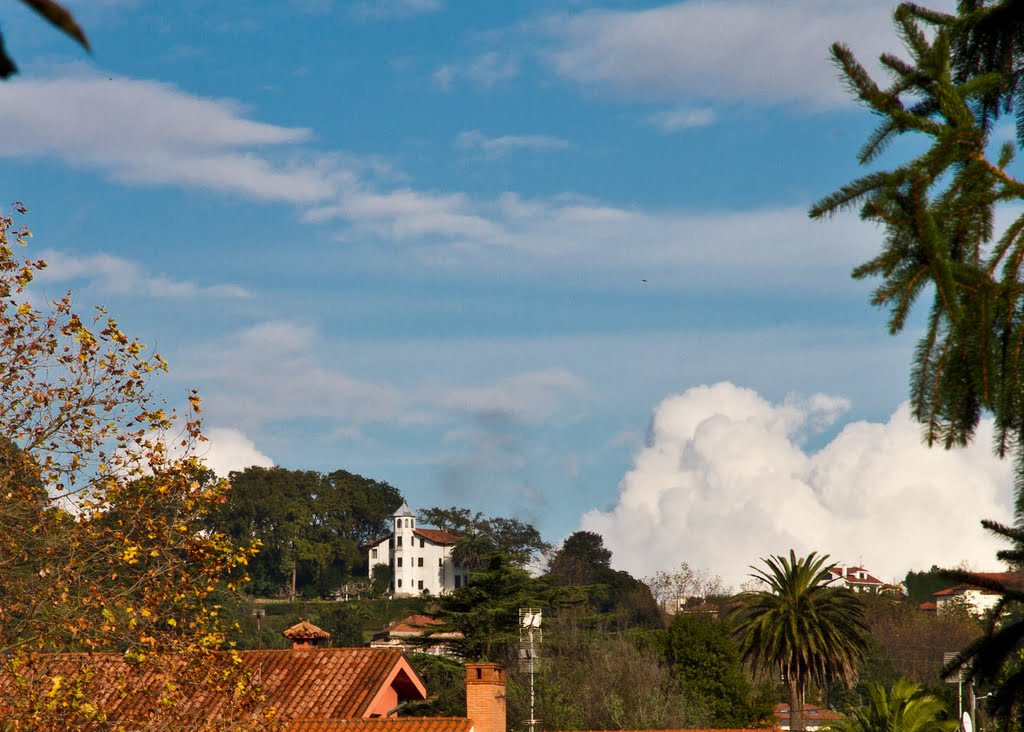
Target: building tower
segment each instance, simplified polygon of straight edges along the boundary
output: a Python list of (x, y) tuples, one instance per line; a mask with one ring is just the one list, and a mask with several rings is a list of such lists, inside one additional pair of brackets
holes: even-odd
[(393, 515), (394, 524), (393, 537), (394, 541), (393, 554), (393, 592), (397, 595), (407, 595), (416, 594), (416, 581), (414, 541), (415, 514), (404, 500), (402, 505)]

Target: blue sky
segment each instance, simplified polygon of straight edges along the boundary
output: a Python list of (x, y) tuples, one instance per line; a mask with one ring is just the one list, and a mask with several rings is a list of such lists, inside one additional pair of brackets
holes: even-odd
[[(71, 3), (96, 51), (92, 58), (14, 3), (1, 18), (7, 46), (23, 73), (0, 88), (0, 156), (4, 196), (28, 204), (35, 245), (52, 264), (41, 284), (51, 296), (73, 288), (80, 303), (104, 303), (129, 331), (156, 347), (172, 366), (156, 387), (175, 405), (193, 385), (204, 395), (212, 464), (223, 469), (257, 461), (297, 468), (350, 469), (397, 485), (414, 506), (458, 504), (533, 521), (554, 541), (581, 527), (601, 529), (622, 565), (641, 575), (686, 560), (736, 581), (756, 557), (794, 547), (827, 551), (896, 576), (934, 561), (984, 563), (991, 554), (975, 519), (1008, 511), (1005, 468), (989, 460), (987, 444), (965, 457), (929, 456), (916, 444), (916, 427), (898, 418), (914, 335), (889, 338), (881, 314), (865, 304), (872, 284), (851, 282), (848, 271), (875, 251), (879, 233), (849, 217), (816, 224), (805, 217), (808, 204), (859, 173), (853, 157), (873, 120), (847, 98), (827, 59), (828, 42), (843, 39), (867, 60), (896, 45), (886, 2), (650, 2), (391, 0), (210, 3), (107, 0)], [(867, 516), (916, 525), (954, 515), (968, 541), (927, 544), (911, 557), (886, 523), (869, 547), (861, 524), (842, 523), (857, 504)], [(975, 491), (929, 486), (901, 502), (878, 486), (902, 467), (947, 458), (933, 480), (979, 482)], [(740, 453), (701, 453), (700, 430), (723, 421), (759, 428), (727, 439)], [(839, 439), (859, 425), (888, 431), (880, 444), (905, 446), (874, 466), (881, 451)], [(707, 547), (743, 517), (752, 519), (748, 543), (728, 557)], [(715, 471), (740, 464), (782, 436), (739, 480)], [(654, 478), (644, 471), (652, 451), (668, 458)], [(629, 502), (643, 493), (651, 510), (631, 514)], [(774, 525), (773, 513), (791, 500), (790, 519)], [(821, 475), (855, 476), (842, 491)], [(818, 535), (803, 522), (846, 528)], [(930, 504), (936, 515), (905, 513)]]

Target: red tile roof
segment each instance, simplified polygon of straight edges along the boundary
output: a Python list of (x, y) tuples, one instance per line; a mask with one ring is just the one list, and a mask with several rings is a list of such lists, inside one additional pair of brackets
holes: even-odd
[(460, 537), (449, 532), (439, 529), (423, 529), (417, 528), (413, 530), (414, 534), (438, 544), (453, 544), (458, 542)]
[[(869, 573), (862, 567), (855, 566), (847, 567), (841, 567), (837, 566), (832, 568), (830, 572), (836, 579), (841, 578), (852, 584), (877, 585), (883, 585), (886, 584)], [(858, 578), (856, 572), (864, 572), (866, 576), (863, 578)]]
[[(992, 581), (1003, 583), (1013, 589), (1024, 589), (1024, 576), (1019, 572), (978, 572), (973, 575)], [(958, 585), (943, 589), (933, 594), (937, 597), (941, 597), (958, 594), (968, 590), (974, 590), (983, 594), (999, 594), (995, 592), (996, 591), (975, 587), (969, 584), (958, 584)]]
[[(805, 722), (813, 720), (836, 721), (845, 719), (844, 715), (825, 708), (810, 704), (805, 704), (804, 709), (804, 716)], [(775, 705), (775, 716), (780, 723), (787, 723), (790, 719), (790, 705), (786, 703), (780, 703)]]
[(449, 718), (445, 717), (429, 718), (407, 717), (409, 718), (363, 719), (333, 720), (313, 719), (293, 720), (284, 727), (285, 732), (470, 732), (473, 728), (473, 722), (466, 718)]
[[(314, 718), (357, 718), (369, 715), (379, 697), (394, 689), (399, 700), (426, 699), (425, 687), (399, 649), (339, 648), (334, 649), (272, 650), (237, 652), (241, 667), (250, 673), (252, 683), (258, 685), (265, 698), (265, 706), (275, 708), (277, 719)], [(161, 666), (137, 668), (128, 663), (121, 654), (109, 653), (94, 654), (68, 653), (37, 656), (34, 667), (40, 678), (47, 679), (60, 675), (66, 678), (77, 678), (86, 667), (96, 675), (84, 683), (89, 699), (113, 720), (145, 719), (157, 703), (168, 680), (176, 680), (175, 673), (181, 671), (182, 659), (175, 657), (161, 659)], [(191, 714), (200, 713), (207, 721), (222, 718), (228, 712), (216, 701), (193, 696), (189, 698)], [(5, 686), (12, 683), (12, 677), (0, 673), (0, 700)]]
[(399, 697), (403, 699), (426, 699), (426, 693), (422, 683), (399, 649), (343, 648), (338, 649), (267, 650), (240, 654), (245, 665), (256, 674), (268, 702), (275, 707), (279, 716), (286, 719), (322, 717), (331, 718), (358, 718), (368, 714), (375, 699), (381, 690), (393, 684), (399, 688)]
[[(439, 529), (421, 528), (416, 528), (412, 530), (414, 534), (437, 544), (454, 544), (458, 542), (461, 537), (444, 530)], [(370, 540), (365, 546), (366, 548), (378, 546), (394, 536), (394, 531), (378, 539)]]
[(409, 616), (403, 619), (392, 622), (386, 630), (392, 633), (414, 633), (419, 634), (431, 626), (442, 626), (446, 624), (443, 621), (427, 615), (418, 614)]

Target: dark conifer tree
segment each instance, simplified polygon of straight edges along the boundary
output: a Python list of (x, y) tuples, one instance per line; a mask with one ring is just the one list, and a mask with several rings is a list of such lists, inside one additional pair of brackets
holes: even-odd
[(880, 277), (871, 302), (890, 311), (889, 331), (901, 332), (913, 305), (923, 293), (934, 294), (924, 336), (919, 341), (911, 371), (911, 403), (914, 416), (925, 425), (927, 443), (951, 447), (969, 443), (985, 411), (995, 416), (997, 454), (1014, 456), (1017, 463), (1018, 520), (1024, 517), (1024, 319), (1024, 288), (1021, 283), (1024, 260), (1024, 216), (1018, 215), (1001, 233), (995, 230), (996, 209), (1024, 201), (1024, 183), (1009, 171), (1017, 147), (1009, 141), (991, 156), (988, 103), (1008, 82), (999, 71), (962, 77), (956, 70), (952, 41), (963, 34), (941, 16), (903, 4), (894, 17), (911, 60), (884, 53), (880, 60), (892, 78), (887, 88), (875, 83), (846, 46), (833, 44), (832, 55), (851, 91), (882, 120), (858, 153), (861, 164), (872, 164), (895, 138), (909, 134), (925, 138), (930, 145), (917, 156), (889, 170), (875, 171), (850, 183), (813, 205), (809, 213), (814, 219), (857, 207), (862, 219), (880, 224), (885, 234), (881, 253), (853, 271), (854, 278)]

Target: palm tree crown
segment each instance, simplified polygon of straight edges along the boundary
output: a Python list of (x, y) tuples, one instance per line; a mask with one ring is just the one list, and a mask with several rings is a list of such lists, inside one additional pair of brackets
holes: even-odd
[(452, 554), (453, 563), (457, 566), (469, 569), (479, 569), (484, 563), (486, 558), (496, 551), (496, 545), (491, 536), (482, 532), (472, 532), (461, 537), (455, 545)]
[(852, 711), (848, 719), (829, 726), (830, 732), (955, 732), (959, 726), (958, 720), (949, 718), (945, 703), (939, 698), (927, 692), (919, 685), (905, 678), (895, 681), (890, 691), (878, 683), (867, 683), (868, 705)]
[(813, 553), (799, 559), (791, 549), (789, 556), (772, 556), (764, 559), (765, 568), (755, 570), (752, 576), (766, 585), (764, 590), (744, 593), (735, 633), (744, 661), (762, 673), (781, 673), (787, 681), (790, 693), (791, 730), (803, 730), (804, 697), (808, 683), (824, 684), (838, 679), (850, 685), (856, 680), (857, 665), (865, 658), (868, 632), (860, 602), (849, 589), (828, 587), (832, 565), (826, 563), (829, 556)]

